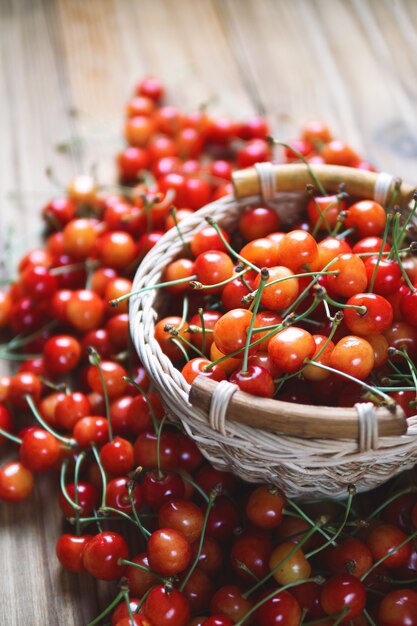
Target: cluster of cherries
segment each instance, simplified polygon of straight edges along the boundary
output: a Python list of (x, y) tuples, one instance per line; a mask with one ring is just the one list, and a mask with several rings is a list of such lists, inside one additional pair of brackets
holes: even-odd
[[(55, 546), (59, 561), (71, 572), (87, 572), (100, 580), (120, 582), (114, 601), (91, 624), (103, 624), (111, 613), (111, 626), (295, 626), (343, 624), (390, 626), (417, 625), (417, 492), (402, 475), (390, 496), (387, 489), (362, 498), (349, 488), (346, 501), (301, 506), (270, 485), (250, 486), (210, 466), (190, 439), (175, 424), (166, 422), (161, 402), (130, 343), (128, 331), (128, 301), (135, 269), (163, 232), (206, 203), (229, 192), (232, 170), (273, 156), (266, 120), (257, 116), (241, 124), (227, 118), (212, 118), (203, 108), (190, 116), (161, 103), (164, 89), (157, 79), (144, 79), (128, 103), (125, 131), (128, 147), (117, 156), (120, 184), (116, 191), (99, 187), (92, 176), (79, 176), (70, 182), (65, 196), (50, 201), (42, 212), (47, 225), (45, 245), (26, 254), (19, 263), (17, 277), (0, 291), (1, 358), (17, 365), (13, 375), (0, 377), (0, 439), (5, 455), (15, 455), (0, 468), (0, 500), (17, 503), (31, 495), (36, 472), (58, 471), (61, 489), (59, 502), (68, 527)], [(403, 225), (399, 225), (395, 208), (388, 216), (376, 203), (350, 202), (342, 192), (334, 198), (313, 194), (308, 208), (309, 222), (287, 233), (280, 233), (277, 214), (268, 207), (250, 207), (238, 223), (242, 247), (213, 221), (184, 248), (184, 256), (165, 269), (165, 288), (176, 295), (170, 318), (159, 321), (156, 334), (164, 350), (179, 364), (190, 383), (198, 373), (231, 378), (248, 391), (302, 401), (290, 379), (302, 371), (304, 400), (310, 402), (314, 388), (338, 390), (340, 381), (331, 368), (352, 377), (353, 389), (367, 390), (375, 401), (398, 402), (411, 412), (415, 394), (401, 388), (414, 382), (413, 356), (417, 348), (414, 309), (413, 271)], [(332, 140), (326, 126), (316, 121), (305, 127), (302, 138), (284, 150), (284, 158), (342, 163), (367, 168), (347, 145)], [(389, 393), (380, 383), (382, 374), (397, 390)], [(343, 382), (339, 397), (352, 395)], [(353, 349), (360, 362), (350, 361)]]

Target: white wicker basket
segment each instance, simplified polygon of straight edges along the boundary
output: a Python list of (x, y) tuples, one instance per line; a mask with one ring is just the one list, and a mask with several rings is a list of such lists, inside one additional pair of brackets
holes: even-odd
[[(402, 470), (410, 468), (417, 462), (417, 416), (405, 420), (400, 408), (394, 416), (385, 409), (360, 405), (358, 410), (299, 405), (253, 397), (218, 384), (201, 377), (193, 384), (196, 407), (190, 403), (190, 387), (154, 339), (154, 327), (164, 303), (164, 295), (159, 290), (148, 290), (130, 299), (130, 327), (132, 339), (142, 362), (160, 393), (168, 414), (181, 421), (187, 433), (215, 467), (232, 471), (248, 481), (277, 484), (290, 497), (344, 496), (350, 483), (361, 491), (377, 486)], [(301, 164), (278, 166), (263, 164), (257, 168), (235, 173), (235, 195), (226, 197), (205, 207), (182, 222), (180, 226), (184, 240), (189, 241), (197, 231), (206, 225), (205, 217), (212, 216), (226, 230), (232, 231), (242, 210), (249, 205), (264, 201), (295, 222), (304, 204), (306, 183), (311, 182), (307, 168)], [(347, 192), (356, 197), (373, 198), (383, 203), (393, 194), (394, 180), (391, 176), (332, 166), (314, 166), (314, 172), (329, 191), (336, 191), (340, 183), (345, 183)], [(166, 233), (141, 263), (134, 280), (133, 291), (159, 283), (163, 272), (168, 263), (183, 253), (183, 245), (175, 228)], [(311, 420), (312, 430), (317, 419), (334, 426), (335, 420), (352, 420), (355, 415), (355, 437), (348, 439), (312, 437), (307, 420)], [(242, 423), (247, 402), (254, 402), (260, 414), (280, 415), (286, 434)], [(410, 185), (401, 184), (398, 201), (406, 211), (414, 190)], [(293, 432), (291, 417), (302, 419), (307, 426), (304, 433)], [(214, 405), (220, 406), (220, 419), (212, 414)], [(206, 401), (214, 388), (217, 401)]]

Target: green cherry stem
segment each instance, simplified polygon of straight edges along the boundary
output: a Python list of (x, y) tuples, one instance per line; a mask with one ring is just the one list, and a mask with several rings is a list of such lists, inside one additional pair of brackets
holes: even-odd
[[(303, 278), (307, 276), (312, 276), (316, 278), (320, 276), (331, 275), (338, 275), (339, 271), (336, 270), (332, 271), (307, 272), (285, 276), (274, 280), (268, 283), (267, 287), (292, 279), (297, 278)], [(245, 296), (241, 299), (245, 303), (250, 302), (256, 295), (260, 287)], [(308, 288), (310, 288), (310, 284)]]
[(99, 453), (95, 445), (93, 443), (91, 447), (93, 452), (93, 453), (99, 469), (102, 481), (102, 489), (101, 510), (105, 509), (106, 505), (107, 478), (103, 467), (100, 458)]
[[(192, 350), (202, 358), (206, 358), (205, 354), (201, 351), (193, 344), (186, 339), (186, 338), (179, 334), (179, 327), (175, 327), (168, 325), (163, 329), (170, 334), (173, 341), (176, 340), (175, 342), (177, 346), (181, 345), (183, 351), (185, 350), (184, 346), (186, 346)], [(187, 356), (188, 358), (188, 353)]]
[(374, 387), (368, 384), (363, 381), (352, 376), (344, 372), (325, 365), (321, 363), (315, 362), (308, 358), (305, 362), (307, 364), (313, 364), (317, 367), (324, 369), (332, 373), (343, 377), (351, 381), (360, 385), (372, 393), (377, 395), (381, 397), (387, 403), (388, 407), (393, 405), (393, 400), (383, 391), (381, 387)]
[(192, 574), (197, 566), (202, 550), (206, 531), (209, 515), (217, 497), (217, 493), (216, 489), (213, 489), (210, 494), (209, 499), (205, 513), (205, 515), (201, 533), (197, 552), (195, 558), (179, 588), (180, 591), (182, 592), (186, 586)]
[(133, 567), (140, 570), (152, 575), (153, 576), (158, 579), (163, 583), (167, 582), (165, 581), (167, 580), (150, 569), (150, 568), (140, 564), (131, 561), (127, 559), (119, 559), (119, 564)]
[(243, 257), (233, 249), (233, 247), (228, 243), (220, 229), (217, 223), (211, 216), (207, 216), (205, 219), (208, 224), (213, 227), (216, 232), (230, 254), (241, 261), (244, 266), (247, 265), (258, 273), (260, 272), (260, 268)]
[(183, 327), (186, 321), (188, 313), (189, 305), (188, 295), (184, 295), (183, 300), (182, 315), (180, 323), (178, 327), (177, 326), (177, 331), (180, 331)]
[(305, 555), (307, 560), (316, 554), (320, 552), (326, 548), (330, 545), (334, 545), (334, 543), (340, 535), (345, 527), (349, 517), (351, 510), (353, 498), (356, 492), (355, 486), (351, 485), (348, 488), (348, 494), (349, 492), (347, 503), (345, 510), (344, 516), (341, 524), (335, 533), (334, 536), (325, 543), (319, 547)]
[(200, 307), (198, 310), (198, 313), (200, 320), (201, 325), (202, 339), (201, 351), (204, 355), (206, 352), (206, 332), (205, 321), (203, 311), (204, 310)]
[(321, 208), (314, 195), (313, 196), (314, 187), (311, 190), (311, 198), (319, 215), (319, 218), (316, 223), (312, 232), (312, 235), (315, 239), (317, 236), (317, 234), (322, 224), (324, 224), (326, 229), (329, 236), (331, 236), (331, 228), (327, 220), (327, 213), (338, 204), (334, 201), (329, 204), (324, 211)]
[(132, 508), (132, 512), (135, 520), (146, 542), (151, 534), (143, 525), (139, 517), (135, 504), (133, 496), (133, 492), (135, 484), (133, 480), (127, 487), (129, 500)]
[(108, 426), (109, 440), (112, 441), (113, 439), (113, 431), (111, 422), (110, 411), (110, 404), (108, 392), (107, 387), (101, 366), (101, 358), (97, 352), (92, 346), (88, 346), (87, 351), (89, 356), (89, 360), (92, 365), (96, 366), (98, 371), (101, 383), (105, 405), (106, 417)]
[(369, 625), (372, 626), (377, 626), (377, 625), (372, 618), (366, 608), (364, 608), (363, 611), (363, 613), (368, 621)]
[(218, 287), (222, 287), (230, 283), (239, 278), (243, 277), (245, 273), (247, 273), (251, 268), (245, 268), (245, 269), (218, 283), (214, 284), (208, 284), (206, 285), (198, 281), (194, 280), (190, 280), (190, 287), (194, 290), (210, 290)]
[(0, 429), (0, 436), (2, 436), (11, 441), (12, 441), (17, 444), (20, 445), (22, 444), (22, 439), (17, 437), (13, 435), (7, 431), (1, 428)]
[(156, 433), (158, 429), (158, 421), (155, 414), (152, 404), (149, 399), (146, 392), (135, 380), (125, 375), (122, 379), (128, 383), (134, 386), (137, 391), (143, 396), (150, 412), (151, 418), (155, 432)]
[(33, 415), (40, 425), (57, 439), (63, 443), (70, 448), (76, 447), (76, 443), (74, 439), (70, 439), (59, 434), (54, 431), (44, 420), (40, 414), (32, 398), (29, 394), (25, 394), (25, 398), (30, 408)]
[(379, 515), (380, 512), (384, 509), (391, 503), (401, 496), (410, 493), (417, 493), (417, 486), (409, 486), (398, 492), (392, 496), (383, 503), (370, 514), (366, 519), (367, 522)]
[(400, 213), (397, 212), (394, 217), (393, 230), (393, 248), (396, 259), (400, 267), (401, 272), (404, 280), (412, 293), (416, 291), (416, 289), (410, 279), (406, 271), (402, 262), (398, 247), (398, 242), (399, 236), (398, 229), (399, 227)]
[(86, 626), (94, 626), (100, 622), (107, 614), (111, 612), (113, 608), (115, 608), (124, 597), (125, 591), (123, 588), (117, 595), (111, 603), (94, 619)]
[[(287, 503), (295, 510), (298, 515), (295, 516), (300, 517), (310, 524), (312, 526), (316, 525), (313, 519), (307, 514), (292, 500), (288, 498)], [(326, 540), (332, 540), (332, 545), (336, 546), (336, 544), (327, 532), (320, 526), (317, 527), (318, 532), (324, 536)], [(294, 516), (289, 510), (285, 512)]]
[(312, 169), (310, 164), (304, 156), (298, 151), (289, 144), (285, 142), (276, 139), (272, 137), (267, 137), (267, 141), (272, 144), (280, 146), (285, 148), (289, 150), (299, 159), (305, 164), (308, 170), (310, 177), (317, 188), (323, 196), (328, 195), (322, 184)]
[(189, 254), (190, 252), (190, 247), (189, 243), (184, 240), (183, 234), (179, 226), (179, 223), (177, 217), (177, 211), (175, 207), (176, 206), (172, 206), (169, 211), (170, 215), (171, 215), (176, 229), (180, 240), (183, 245), (185, 251)]
[(241, 373), (243, 374), (247, 373), (248, 368), (248, 364), (249, 352), (252, 335), (253, 330), (256, 319), (256, 314), (259, 308), (261, 298), (266, 282), (269, 277), (269, 273), (267, 268), (261, 268), (261, 274), (260, 283), (255, 296), (253, 303), (252, 314), (246, 337)]
[(399, 544), (389, 550), (385, 555), (375, 562), (373, 564), (360, 578), (362, 583), (372, 571), (373, 571), (390, 556), (396, 552), (399, 549), (417, 537), (417, 530), (410, 535), (404, 540)]
[(75, 522), (76, 528), (76, 534), (79, 535), (80, 533), (80, 513), (78, 488), (79, 476), (81, 465), (86, 457), (86, 452), (82, 451), (77, 457), (75, 464), (74, 473), (74, 488), (75, 502), (77, 505)]
[(376, 278), (378, 269), (383, 253), (388, 236), (389, 232), (391, 228), (392, 219), (393, 219), (392, 213), (389, 213), (387, 217), (383, 235), (381, 244), (380, 249), (378, 253), (377, 259), (368, 288), (368, 292), (373, 292), (374, 285)]
[(117, 307), (119, 303), (129, 299), (133, 296), (139, 295), (145, 292), (169, 286), (181, 284), (188, 283), (193, 280), (197, 280), (199, 276), (195, 274), (189, 277), (182, 278), (170, 281), (160, 283), (142, 288), (136, 291), (125, 294), (116, 299), (110, 300), (109, 304), (114, 307)]
[[(60, 476), (60, 485), (61, 491), (64, 497), (74, 510), (78, 512), (81, 508), (76, 501), (75, 501), (70, 497), (66, 488), (66, 474), (68, 466), (69, 461), (66, 457), (62, 463), (61, 467)], [(76, 494), (76, 488), (75, 491)]]
[(130, 594), (128, 590), (124, 590), (123, 596), (126, 606), (130, 623), (130, 626), (135, 626), (135, 622), (131, 607), (130, 606)]
[(399, 233), (398, 240), (398, 246), (401, 247), (405, 238), (407, 234), (407, 229), (410, 223), (413, 219), (415, 215), (417, 208), (417, 196), (415, 191), (414, 198), (414, 204), (410, 211), (409, 212), (405, 221)]

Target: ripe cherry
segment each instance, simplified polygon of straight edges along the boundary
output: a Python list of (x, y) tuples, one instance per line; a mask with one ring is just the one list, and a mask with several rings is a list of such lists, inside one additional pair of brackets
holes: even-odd
[(268, 347), (268, 352), (277, 367), (282, 371), (288, 373), (293, 373), (298, 371), (302, 366), (305, 360), (312, 357), (316, 349), (316, 345), (312, 335), (308, 332), (301, 328), (293, 326), (285, 329), (279, 332), (271, 338)]
[(79, 536), (71, 534), (63, 534), (58, 540), (56, 546), (56, 555), (61, 564), (68, 570), (75, 573), (80, 573), (85, 571), (83, 560), (83, 553), (86, 545), (92, 537), (92, 535), (83, 535)]
[(378, 613), (378, 624), (381, 626), (417, 626), (417, 593), (410, 589), (399, 589), (390, 592), (383, 598), (379, 606)]
[(16, 461), (12, 461), (0, 467), (0, 500), (4, 500), (10, 502), (18, 502), (27, 498), (33, 490), (34, 480), (32, 472), (21, 463)]
[(125, 566), (119, 563), (121, 559), (128, 559), (129, 553), (128, 545), (123, 537), (119, 534), (115, 532), (104, 531), (99, 533), (90, 539), (86, 545), (83, 554), (83, 563), (85, 570), (95, 577), (101, 580), (114, 580), (118, 579), (124, 574)]
[(26, 432), (22, 439), (22, 443), (19, 452), (21, 461), (26, 467), (32, 471), (37, 472), (45, 471), (53, 467), (57, 462), (61, 455), (61, 444), (54, 436), (47, 431), (39, 428), (34, 429)]
[(252, 491), (246, 504), (246, 515), (251, 522), (260, 528), (267, 529), (274, 529), (279, 525), (282, 519), (285, 503), (285, 497), (279, 489), (265, 485), (263, 485)]
[(332, 616), (344, 610), (346, 611), (341, 623), (347, 623), (352, 619), (360, 615), (365, 607), (366, 603), (366, 592), (364, 584), (355, 577), (346, 574), (344, 575), (334, 576), (330, 578), (324, 583), (321, 594), (321, 601), (322, 607), (328, 616)]
[(151, 622), (152, 626), (186, 626), (189, 619), (190, 613), (188, 602), (182, 593), (175, 589), (166, 588), (162, 585), (158, 585), (152, 589), (146, 598), (143, 608), (144, 614), (148, 617)]

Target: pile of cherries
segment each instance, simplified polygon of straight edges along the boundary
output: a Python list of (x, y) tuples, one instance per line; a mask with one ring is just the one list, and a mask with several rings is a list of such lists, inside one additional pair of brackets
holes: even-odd
[[(214, 118), (203, 108), (189, 115), (161, 103), (165, 90), (157, 79), (142, 80), (127, 105), (125, 131), (128, 146), (117, 157), (120, 185), (104, 188), (89, 174), (71, 180), (65, 194), (44, 206), (45, 243), (22, 257), (15, 278), (5, 279), (0, 294), (1, 357), (13, 364), (14, 374), (0, 377), (0, 441), (6, 461), (0, 469), (0, 500), (17, 503), (31, 495), (35, 473), (51, 470), (60, 475), (60, 503), (67, 527), (56, 543), (57, 559), (71, 572), (88, 572), (99, 580), (118, 581), (113, 603), (90, 623), (117, 626), (295, 626), (343, 624), (390, 626), (417, 625), (417, 491), (408, 475), (364, 497), (350, 487), (344, 501), (297, 504), (272, 485), (247, 485), (232, 475), (212, 468), (176, 423), (167, 422), (160, 399), (132, 347), (128, 332), (128, 302), (135, 270), (143, 257), (169, 227), (181, 229), (180, 220), (210, 201), (229, 193), (232, 170), (274, 157), (267, 122), (258, 115), (240, 124), (229, 118)], [(407, 226), (399, 222), (395, 202), (387, 213), (377, 204), (347, 198), (344, 190), (329, 198), (312, 179), (307, 222), (281, 233), (277, 214), (269, 207), (251, 207), (240, 218), (237, 234), (228, 235), (212, 220), (184, 249), (184, 255), (166, 268), (163, 287), (174, 295), (170, 317), (160, 321), (155, 331), (163, 349), (181, 368), (188, 382), (201, 372), (219, 380), (228, 376), (248, 392), (300, 402), (335, 397), (343, 404), (364, 393), (376, 403), (400, 403), (408, 414), (414, 413), (416, 334), (413, 246), (406, 242)], [(308, 123), (300, 139), (283, 147), (282, 159), (336, 163), (370, 169), (347, 145), (332, 139), (324, 123)]]

